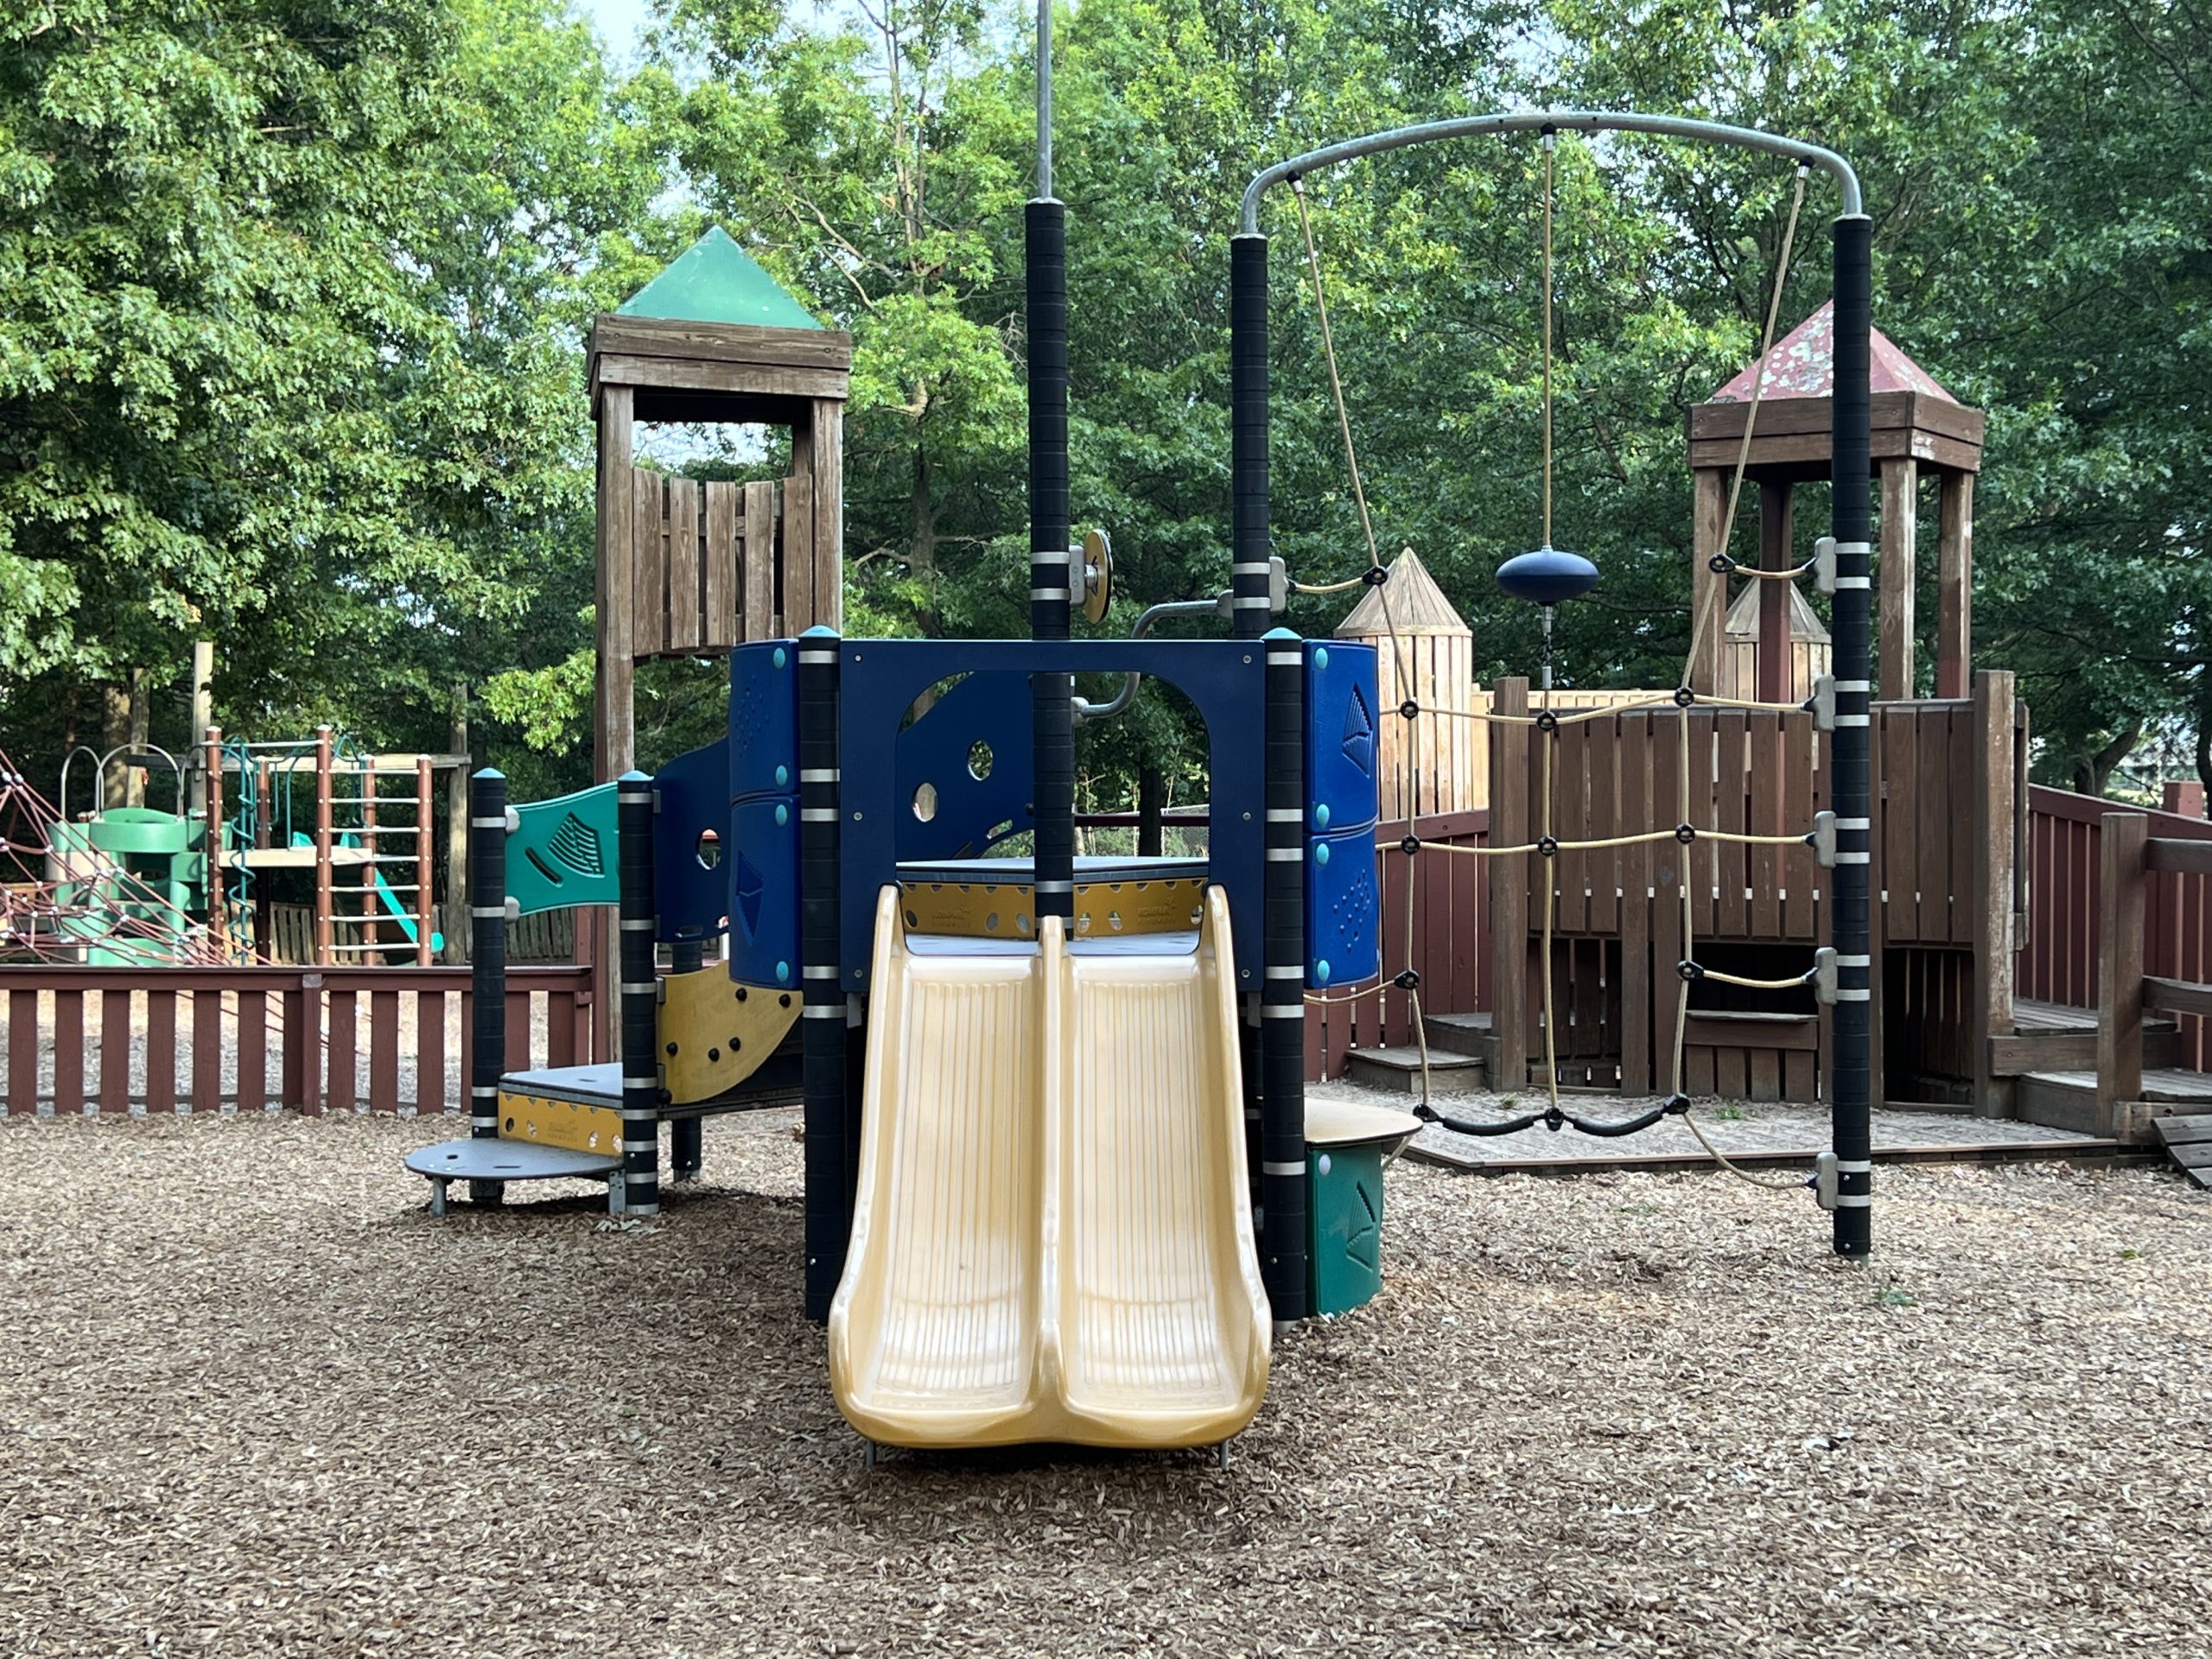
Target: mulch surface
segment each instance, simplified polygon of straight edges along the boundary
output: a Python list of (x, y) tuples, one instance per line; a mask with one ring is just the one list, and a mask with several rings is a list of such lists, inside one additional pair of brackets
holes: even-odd
[(359, 1655), (1091, 1654), (2196, 1655), (2212, 1649), (2206, 1376), (2212, 1362), (2212, 1201), (2162, 1170), (1915, 1169), (1878, 1174), (1875, 1264), (1839, 1264), (1812, 1202), (1707, 1175), (1475, 1179), (1401, 1163), (1392, 1173), (1385, 1290), (1368, 1309), (1280, 1338), (1268, 1405), (1224, 1471), (1205, 1452), (1133, 1456), (1039, 1447), (961, 1457), (893, 1452), (871, 1473), (829, 1395), (819, 1333), (799, 1318), (799, 1148), (782, 1113), (709, 1124), (707, 1183), (673, 1193), (657, 1223), (616, 1230), (590, 1198), (543, 1198), (435, 1223), (398, 1157), (444, 1127), (393, 1119), (5, 1120), (0, 1138), (0, 1652), (10, 1655)]

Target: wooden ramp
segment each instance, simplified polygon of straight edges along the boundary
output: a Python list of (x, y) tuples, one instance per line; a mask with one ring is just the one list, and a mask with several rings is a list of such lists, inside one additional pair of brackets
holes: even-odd
[(2189, 1179), (2197, 1186), (2212, 1188), (2212, 1113), (2183, 1116), (2169, 1116), (2152, 1120), (2161, 1143)]

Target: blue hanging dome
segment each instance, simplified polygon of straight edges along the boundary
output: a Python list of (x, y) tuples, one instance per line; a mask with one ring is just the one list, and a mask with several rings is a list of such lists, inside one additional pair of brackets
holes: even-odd
[(1512, 557), (1498, 569), (1496, 580), (1506, 595), (1545, 607), (1581, 597), (1599, 582), (1599, 571), (1592, 562), (1580, 555), (1548, 546)]

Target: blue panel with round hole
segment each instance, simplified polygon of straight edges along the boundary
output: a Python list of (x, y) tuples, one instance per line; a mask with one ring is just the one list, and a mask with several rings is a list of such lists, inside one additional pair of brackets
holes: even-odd
[(798, 788), (796, 685), (796, 643), (791, 640), (769, 640), (739, 645), (731, 653), (728, 800), (768, 793), (796, 795)]
[[(896, 810), (895, 848), (900, 861), (982, 856), (996, 842), (1032, 828), (1032, 696), (1027, 676), (1004, 672), (969, 673), (933, 700), (925, 712), (899, 730), (895, 741)], [(868, 761), (848, 757), (847, 770)]]
[(1316, 990), (1347, 986), (1374, 976), (1379, 969), (1379, 895), (1377, 888), (1376, 837), (1373, 824), (1306, 839), (1306, 986)]
[(1378, 707), (1376, 648), (1370, 645), (1330, 639), (1306, 642), (1306, 769), (1309, 832), (1338, 833), (1373, 824), (1379, 810), (1378, 763), (1381, 711)]
[(738, 802), (729, 808), (729, 839), (721, 866), (728, 881), (727, 908), (729, 923), (729, 968), (732, 979), (755, 985), (798, 987), (800, 980), (799, 817), (796, 796), (783, 798), (761, 797)]
[(721, 932), (727, 912), (729, 877), (722, 864), (730, 813), (725, 792), (730, 772), (727, 738), (679, 757), (661, 768), (653, 780), (658, 799), (654, 835), (655, 906), (659, 922), (658, 938), (664, 943), (702, 940)]

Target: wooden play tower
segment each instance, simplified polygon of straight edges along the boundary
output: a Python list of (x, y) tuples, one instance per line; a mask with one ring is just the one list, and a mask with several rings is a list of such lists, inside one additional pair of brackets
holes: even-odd
[[(594, 778), (606, 782), (635, 765), (634, 664), (653, 658), (717, 658), (747, 639), (793, 636), (815, 625), (841, 626), (842, 414), (852, 357), (849, 335), (824, 328), (717, 226), (615, 311), (596, 317), (591, 332), (588, 375), (597, 435), (597, 661)], [(649, 423), (715, 423), (787, 429), (791, 467), (781, 480), (706, 482), (635, 465), (636, 428)]]

